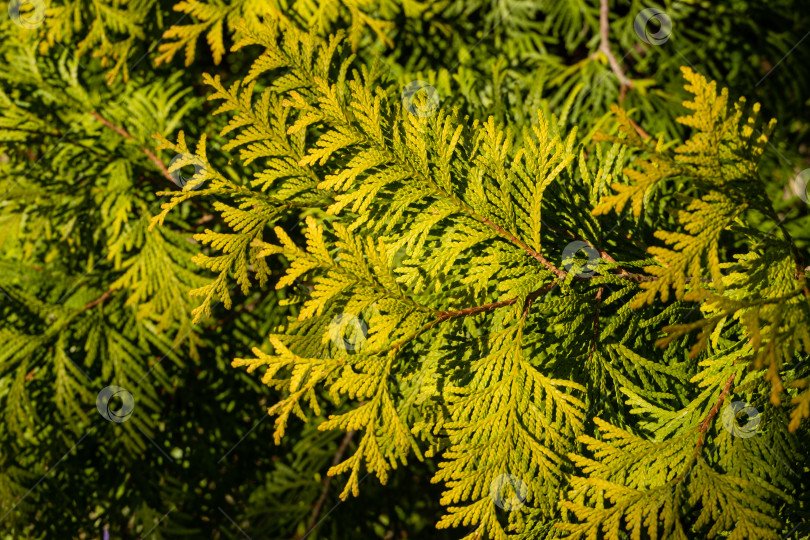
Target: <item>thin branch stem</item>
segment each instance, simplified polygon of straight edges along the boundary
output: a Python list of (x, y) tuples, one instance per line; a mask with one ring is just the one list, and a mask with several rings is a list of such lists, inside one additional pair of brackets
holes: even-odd
[(631, 125), (640, 136), (644, 139), (648, 139), (651, 137), (641, 126), (628, 116), (627, 119)]
[[(601, 258), (609, 262), (613, 263), (617, 262), (612, 256), (605, 251), (596, 247), (588, 241), (581, 238), (569, 231), (549, 226), (554, 231), (559, 234), (566, 236), (575, 240), (583, 242), (599, 253)], [(643, 274), (631, 273), (620, 267), (616, 268), (619, 272), (618, 277), (638, 283), (655, 281), (657, 279), (653, 276), (648, 276)], [(590, 279), (594, 276), (580, 277), (574, 278), (576, 279), (584, 280), (585, 279)]]
[[(313, 510), (308, 522), (306, 530), (306, 534), (312, 531), (317, 523), (317, 519), (322, 509), (330, 490), (332, 480), (332, 476), (326, 476), (323, 481), (323, 485), (321, 493), (313, 508)], [(356, 433), (356, 430), (351, 430), (346, 433), (332, 461), (332, 467), (336, 466), (341, 461), (342, 457)]]
[[(98, 113), (92, 110), (90, 114), (105, 126), (121, 135), (124, 139), (135, 141), (135, 138), (125, 130), (125, 129), (110, 122), (104, 118)], [(174, 184), (175, 182), (165, 165), (160, 160), (151, 150), (145, 147), (141, 146), (140, 149), (158, 168), (163, 176)]]
[[(445, 321), (461, 317), (472, 316), (514, 304), (518, 301), (518, 297), (505, 300), (477, 306), (469, 307), (454, 311), (441, 311), (437, 312), (438, 317), (422, 326), (422, 327), (384, 350), (399, 349), (410, 341), (439, 324)], [(558, 282), (552, 281), (529, 294), (526, 298), (527, 306), (537, 298), (551, 290)]]
[(115, 290), (111, 289), (106, 291), (99, 297), (92, 301), (85, 304), (83, 310), (88, 310), (104, 302), (112, 296), (115, 292)]
[(559, 269), (550, 262), (540, 253), (533, 250), (521, 240), (508, 231), (486, 218), (480, 217), (481, 221), (492, 228), (515, 244), (522, 248), (533, 257), (540, 262), (549, 270), (553, 272), (557, 277), (559, 279), (563, 280), (567, 275), (565, 271)]
[(700, 455), (702, 446), (703, 446), (706, 434), (730, 389), (736, 374), (732, 374), (727, 380), (716, 402), (699, 426), (699, 436), (695, 446), (695, 450), (692, 454), (691, 458), (686, 462), (683, 471), (671, 482), (675, 485), (680, 484), (687, 475), (691, 472), (693, 465)]
[(611, 51), (609, 39), (609, 0), (601, 0), (600, 7), (600, 42), (599, 51), (605, 55), (612, 70), (617, 77), (621, 85), (622, 96), (627, 88), (633, 88), (633, 83), (625, 74), (616, 58)]
[[(483, 312), (490, 311), (504, 306), (512, 305), (517, 302), (518, 298), (512, 298), (506, 300), (483, 305), (466, 308), (454, 311), (440, 311), (437, 322), (462, 317), (473, 316)], [(526, 298), (527, 303), (532, 302), (537, 298), (551, 290), (556, 283), (552, 282), (530, 293)]]
[(701, 448), (704, 443), (704, 438), (714, 418), (717, 414), (724, 400), (730, 389), (736, 374), (732, 374), (727, 380), (723, 389), (720, 394), (717, 401), (709, 412), (707, 416), (700, 425), (700, 434), (696, 446), (696, 457), (699, 453)]

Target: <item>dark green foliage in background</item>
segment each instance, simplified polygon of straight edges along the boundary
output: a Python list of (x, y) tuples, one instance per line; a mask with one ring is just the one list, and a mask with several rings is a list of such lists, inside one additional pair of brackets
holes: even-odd
[[(276, 290), (294, 257), (279, 258), (277, 226), (304, 248), (307, 217), (325, 227), (328, 247), (334, 257), (340, 228), (358, 220), (357, 233), (396, 242), (410, 233), (398, 216), (376, 223), (394, 205), (385, 196), (334, 216), (325, 212), (340, 194), (357, 195), (350, 182), (318, 191), (313, 183), (345, 169), (352, 150), (310, 163), (311, 179), (265, 186), (253, 180), (268, 171), (266, 157), (243, 126), (227, 129), (238, 107), (213, 114), (234, 82), (254, 82), (251, 108), (265, 89), (278, 99), (267, 121), (281, 121), (285, 132), (324, 91), (300, 74), (306, 58), (288, 67), (265, 51), (287, 50), (273, 38), (307, 30), (314, 48), (341, 34), (327, 80), (345, 91), (340, 61), (351, 61), (351, 70), (376, 70), (375, 89), (387, 102), (386, 125), (409, 126), (399, 102), (401, 89), (414, 79), (430, 83), (440, 95), (439, 116), (464, 129), (463, 156), (474, 155), (471, 138), (489, 119), (519, 135), (538, 123), (538, 109), (563, 140), (576, 128), (576, 148), (543, 199), (543, 222), (618, 249), (622, 261), (643, 261), (649, 256), (625, 237), (663, 246), (654, 231), (671, 231), (687, 206), (675, 207), (679, 195), (704, 197), (698, 174), (694, 185), (663, 184), (645, 200), (645, 214), (591, 213), (594, 199), (607, 196), (635, 157), (649, 158), (650, 150), (633, 146), (629, 135), (613, 146), (596, 140), (598, 131), (619, 135), (613, 104), (621, 104), (639, 128), (671, 150), (692, 132), (675, 118), (687, 114), (682, 65), (730, 90), (731, 104), (742, 95), (763, 105), (759, 118), (779, 120), (756, 167), (772, 209), (747, 212), (738, 228), (722, 232), (723, 262), (765, 243), (767, 256), (779, 261), (785, 246), (765, 242), (789, 233), (795, 250), (808, 260), (808, 205), (790, 189), (796, 173), (808, 167), (810, 84), (807, 32), (810, 15), (800, 0), (712, 2), (610, 2), (607, 42), (601, 33), (599, 1), (263, 1), (55, 1), (46, 4), (12, 1), (0, 24), (0, 355), (0, 529), (8, 538), (102, 538), (106, 529), (112, 538), (302, 538), (314, 523), (313, 538), (456, 538), (475, 532), (475, 522), (453, 529), (434, 528), (460, 500), (439, 502), (447, 486), (433, 482), (449, 444), (439, 432), (446, 394), (432, 395), (415, 375), (468, 384), (475, 376), (464, 368), (511, 343), (495, 334), (510, 326), (507, 312), (444, 323), (434, 343), (418, 342), (389, 376), (399, 389), (421, 449), (433, 457), (388, 472), (387, 485), (361, 467), (358, 497), (339, 502), (349, 474), (323, 480), (334, 459), (361, 454), (362, 434), (317, 429), (330, 415), (352, 413), (365, 398), (328, 399), (335, 388), (316, 386), (312, 395), (324, 405), (307, 423), (292, 418), (278, 446), (267, 410), (289, 395), (287, 383), (263, 385), (258, 374), (231, 367), (232, 359), (282, 353), (266, 337), (285, 334), (309, 356), (339, 357), (327, 344), (332, 303), (320, 319), (287, 324), (310, 298), (319, 280), (306, 274)], [(591, 362), (590, 339), (592, 292), (571, 287), (573, 296), (554, 296), (533, 306), (543, 322), (524, 336), (526, 352), (549, 377), (585, 382), (583, 431), (562, 423), (557, 429), (595, 437), (609, 428), (594, 423), (594, 415), (630, 432), (662, 430), (648, 415), (643, 422), (629, 410), (662, 407), (667, 393), (684, 411), (696, 393), (677, 372), (696, 374), (698, 360), (687, 358), (700, 330), (679, 337), (664, 352), (654, 346), (665, 323), (703, 320), (675, 301), (656, 303), (641, 314), (660, 326), (641, 329), (618, 296), (600, 308), (618, 335), (633, 335), (640, 361), (620, 347), (600, 349), (604, 363)], [(522, 254), (471, 248), (447, 271), (420, 265), (399, 252), (394, 265), (406, 273), (409, 298), (439, 311), (503, 300), (486, 291), (525, 298), (534, 288), (515, 267), (546, 279)], [(789, 409), (772, 407), (765, 418), (783, 429), (767, 433), (790, 463), (774, 483), (793, 498), (775, 511), (782, 521), (772, 534), (807, 538), (807, 422), (788, 435)], [(181, 130), (189, 153), (203, 153), (207, 175), (197, 192), (174, 185), (169, 168)], [(499, 513), (503, 529), (535, 538), (564, 534), (541, 503), (530, 512)], [(632, 25), (640, 10), (657, 6), (673, 20), (671, 37), (659, 46), (642, 42)], [(136, 406), (127, 422), (108, 422), (95, 409), (98, 392), (113, 384), (133, 394)], [(439, 261), (475, 231), (460, 219), (460, 232), (445, 223), (425, 236), (424, 251)], [(400, 312), (391, 299), (378, 310), (364, 306), (371, 345), (383, 345), (383, 335), (416, 322), (377, 318)], [(473, 291), (485, 254), (492, 253), (511, 274)], [(301, 157), (330, 129), (325, 121), (301, 130)], [(785, 381), (808, 381), (798, 348), (780, 375)], [(558, 265), (566, 242), (543, 228), (543, 251)], [(711, 355), (740, 346), (739, 335), (716, 331)], [(558, 477), (530, 500), (559, 500), (566, 494)], [(759, 380), (742, 389), (768, 405), (770, 385)], [(222, 268), (210, 264), (232, 241), (244, 242)], [(256, 220), (252, 234), (234, 229), (247, 221), (224, 205), (238, 206)], [(600, 47), (609, 47), (630, 83), (623, 85)], [(595, 439), (565, 450), (594, 459)], [(631, 367), (654, 354), (665, 372)], [(580, 457), (565, 464), (566, 482), (582, 473)], [(649, 396), (627, 398), (618, 387), (647, 389)], [(458, 157), (452, 178), (475, 168)], [(434, 167), (438, 137), (425, 144)], [(483, 537), (498, 537), (496, 525), (480, 528)], [(575, 351), (574, 362), (545, 360)], [(372, 131), (357, 114), (347, 124)], [(590, 410), (609, 389), (619, 394)], [(378, 369), (358, 362), (358, 376)], [(191, 178), (193, 162), (181, 174)]]

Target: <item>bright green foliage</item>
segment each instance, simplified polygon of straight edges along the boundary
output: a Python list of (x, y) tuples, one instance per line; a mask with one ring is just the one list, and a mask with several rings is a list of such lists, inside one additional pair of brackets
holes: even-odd
[[(204, 100), (194, 96), (190, 86), (200, 73), (158, 73), (131, 69), (139, 58), (121, 49), (121, 73), (128, 74), (128, 85), (115, 75), (118, 68), (83, 53), (114, 54), (101, 43), (71, 33), (73, 27), (85, 30), (89, 12), (79, 4), (50, 7), (42, 26), (28, 31), (6, 18), (0, 24), (4, 68), (0, 72), (0, 402), (0, 529), (4, 538), (56, 538), (98, 537), (106, 526), (113, 537), (145, 535), (169, 513), (169, 527), (151, 532), (152, 539), (184, 532), (207, 537), (230, 522), (217, 508), (240, 518), (227, 496), (246, 501), (252, 495), (271, 507), (286, 499), (264, 486), (295, 484), (288, 493), (303, 492), (306, 501), (318, 498), (322, 484), (311, 474), (330, 462), (336, 441), (308, 431), (302, 440), (315, 441), (308, 460), (289, 460), (288, 468), (255, 468), (254, 463), (267, 454), (264, 439), (255, 431), (256, 417), (233, 410), (249, 401), (255, 408), (269, 392), (226, 366), (234, 350), (245, 351), (279, 320), (276, 295), (241, 297), (237, 308), (253, 307), (237, 321), (220, 315), (202, 325), (192, 325), (192, 310), (200, 304), (188, 294), (208, 281), (191, 259), (197, 249), (189, 241), (188, 227), (206, 215), (198, 210), (174, 216), (161, 229), (148, 230), (150, 219), (160, 206), (155, 192), (175, 186), (167, 172), (173, 155), (154, 150), (151, 133), (173, 133), (181, 123), (187, 128)], [(131, 417), (119, 424), (106, 421), (97, 411), (97, 395), (110, 384), (125, 388), (136, 400)], [(305, 520), (310, 506), (278, 511)], [(148, 46), (133, 34), (137, 52)], [(262, 527), (275, 531), (271, 513)], [(57, 18), (65, 9), (82, 17)], [(100, 14), (108, 13), (102, 2), (96, 4)]]
[[(786, 186), (807, 163), (807, 49), (799, 44), (810, 21), (796, 0), (707, 4), (689, 0), (660, 6), (674, 21), (669, 42), (651, 46), (633, 28), (642, 2), (409, 0), (128, 2), (52, 0), (42, 25), (25, 29), (9, 19), (0, 20), (0, 192), (0, 530), (14, 538), (110, 537), (395, 538), (771, 539), (808, 538), (807, 445), (810, 404), (810, 293), (805, 272), (810, 233), (805, 202)], [(96, 411), (96, 395), (107, 385), (120, 385), (135, 395), (135, 413), (121, 424), (107, 421)], [(757, 410), (755, 427), (734, 415), (742, 401)]]
[[(790, 236), (770, 237), (746, 227), (746, 213), (754, 210), (776, 219), (760, 183), (757, 167), (773, 123), (761, 130), (742, 102), (731, 108), (727, 93), (686, 68), (691, 114), (678, 120), (694, 130), (689, 140), (674, 146), (662, 139), (652, 146), (636, 134), (625, 112), (618, 113), (625, 135), (611, 138), (614, 147), (586, 156), (584, 142), (555, 115), (539, 114), (539, 121), (516, 132), (491, 118), (481, 123), (444, 108), (428, 114), (427, 96), (401, 97), (382, 63), (360, 64), (344, 47), (341, 33), (327, 39), (273, 22), (260, 31), (244, 28), (238, 46), (264, 47), (245, 79), (226, 88), (218, 77), (206, 77), (230, 122), (222, 133), (244, 162), (260, 163), (249, 190), (233, 186), (209, 164), (201, 144), (197, 151), (212, 182), (206, 191), (175, 193), (164, 213), (188, 198), (210, 194), (234, 198), (239, 208), (215, 203), (235, 232), (225, 235), (207, 231), (196, 238), (224, 253), (199, 262), (222, 273), (207, 290), (223, 290), (224, 268), (245, 284), (244, 268), (252, 264), (261, 280), (266, 257), (282, 255), (290, 264), (277, 289), (307, 281), (307, 290), (296, 294), (298, 317), (271, 336), (272, 354), (254, 348), (256, 359), (236, 359), (233, 365), (263, 370), (262, 381), (285, 396), (268, 411), (276, 417), (276, 442), (282, 439), (293, 415), (305, 420), (343, 402), (357, 403), (347, 412), (330, 416), (317, 427), (362, 432), (355, 454), (330, 469), (329, 474), (349, 473), (343, 496), (357, 492), (364, 470), (386, 483), (390, 470), (424, 456), (440, 460), (433, 481), (445, 483), (441, 503), (449, 508), (437, 527), (474, 527), (466, 538), (504, 538), (509, 530), (524, 531), (554, 523), (574, 536), (618, 538), (624, 522), (633, 537), (683, 538), (729, 532), (733, 538), (772, 538), (783, 525), (778, 509), (794, 500), (783, 489), (796, 487), (778, 462), (796, 462), (796, 443), (779, 405), (806, 402), (806, 397), (785, 390), (782, 380), (799, 383), (792, 368), (809, 349), (807, 283)], [(610, 225), (593, 217), (630, 205), (637, 219), (656, 190), (673, 181), (689, 184), (683, 195), (667, 200), (677, 212), (676, 231), (654, 231), (670, 248), (650, 246), (646, 256), (610, 235)], [(713, 422), (721, 406), (730, 402), (732, 391), (750, 400), (770, 389), (771, 403), (759, 403), (768, 432), (747, 445)], [(304, 246), (276, 226), (277, 243), (256, 236), (264, 223), (286, 205), (305, 206), (317, 200), (322, 218), (307, 217)], [(503, 522), (489, 488), (504, 473), (520, 478), (527, 486), (532, 523), (518, 510)], [(570, 238), (583, 238), (602, 252), (597, 275), (583, 275), (581, 262), (566, 272), (558, 261)], [(630, 410), (608, 408), (618, 426), (596, 419), (601, 438), (587, 434), (586, 422), (605, 386), (623, 392)], [(756, 250), (733, 261), (721, 260), (720, 237), (728, 233), (760, 236)], [(346, 340), (344, 317), (368, 326), (367, 339)], [(619, 183), (625, 145), (641, 155), (625, 171), (631, 184)], [(683, 325), (687, 302), (701, 301), (705, 316)], [(620, 427), (634, 415), (644, 417), (641, 436)], [(689, 361), (680, 353), (696, 328), (702, 329)], [(792, 432), (800, 428), (804, 410), (787, 408)], [(559, 494), (569, 490), (568, 500), (559, 507)], [(747, 468), (735, 462), (752, 453)], [(182, 136), (175, 151), (186, 151)]]
[[(401, 3), (389, 1), (359, 0), (328, 0), (324, 1), (296, 0), (292, 2), (271, 0), (241, 0), (227, 4), (196, 0), (184, 0), (174, 5), (174, 10), (194, 16), (198, 23), (173, 26), (162, 36), (169, 41), (158, 47), (162, 53), (157, 59), (157, 63), (170, 61), (180, 50), (184, 50), (186, 66), (194, 61), (196, 42), (203, 34), (216, 64), (221, 62), (226, 52), (226, 33), (234, 34), (233, 39), (238, 42), (245, 32), (253, 33), (262, 31), (262, 20), (281, 20), (287, 23), (299, 23), (303, 26), (321, 34), (332, 30), (338, 20), (350, 27), (349, 33), (352, 45), (356, 49), (367, 28), (371, 28), (382, 41), (392, 44), (385, 33), (394, 26), (391, 19), (401, 11), (407, 16), (416, 16), (425, 10), (426, 5), (414, 0), (407, 0)], [(380, 10), (381, 19), (370, 14)]]
[[(695, 111), (691, 116), (677, 118), (679, 122), (695, 129), (697, 133), (683, 144), (674, 149), (674, 157), (643, 144), (628, 122), (623, 126), (634, 144), (651, 153), (651, 157), (639, 164), (644, 172), (628, 170), (626, 175), (634, 181), (630, 186), (615, 184), (617, 195), (605, 197), (593, 213), (600, 215), (613, 208), (620, 213), (630, 200), (635, 217), (641, 214), (643, 201), (659, 182), (671, 177), (677, 177), (710, 191), (704, 198), (688, 200), (678, 219), (687, 233), (659, 231), (654, 235), (676, 249), (653, 247), (649, 251), (659, 263), (644, 270), (657, 278), (641, 285), (646, 291), (635, 300), (635, 305), (645, 302), (651, 303), (659, 293), (664, 302), (669, 298), (669, 287), (675, 286), (677, 299), (683, 298), (687, 279), (693, 285), (688, 299), (698, 299), (704, 263), (719, 292), (724, 292), (718, 254), (720, 233), (730, 227), (747, 206), (766, 212), (773, 213), (757, 178), (757, 165), (775, 121), (766, 127), (764, 133), (758, 128), (754, 116), (743, 119), (745, 100), (740, 100), (733, 112), (729, 110), (727, 89), (717, 96), (714, 83), (708, 84), (690, 69), (685, 69), (685, 75), (690, 84), (685, 88), (696, 95), (695, 102), (686, 102), (685, 106)], [(759, 110), (759, 104), (752, 109), (755, 115)]]

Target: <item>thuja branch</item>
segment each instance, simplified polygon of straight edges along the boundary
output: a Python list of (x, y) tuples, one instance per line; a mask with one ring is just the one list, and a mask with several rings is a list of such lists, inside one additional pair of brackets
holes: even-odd
[[(557, 233), (585, 243), (590, 247), (598, 252), (601, 258), (614, 264), (618, 262), (608, 253), (604, 250), (596, 247), (589, 242), (568, 231), (554, 227), (549, 227)], [(657, 278), (653, 276), (648, 276), (643, 274), (631, 273), (620, 267), (618, 267), (618, 277), (638, 283), (645, 282), (655, 281)], [(578, 277), (578, 279), (590, 279), (590, 277)]]
[[(135, 141), (135, 138), (125, 130), (125, 129), (110, 122), (104, 118), (99, 113), (92, 111), (89, 113), (106, 127), (116, 132), (126, 139), (129, 140)], [(148, 148), (141, 146), (140, 149), (158, 168), (163, 176), (174, 184), (174, 180), (166, 167), (154, 153)]]
[[(441, 311), (437, 312), (438, 317), (424, 325), (416, 331), (390, 346), (385, 350), (399, 349), (410, 341), (439, 324), (446, 321), (462, 317), (472, 316), (515, 304), (520, 298), (513, 298), (505, 300), (461, 309), (453, 311)], [(547, 284), (527, 295), (526, 302), (527, 306), (537, 298), (542, 295), (550, 291), (558, 282), (554, 281)]]
[(796, 270), (795, 275), (796, 279), (802, 281), (802, 292), (806, 297), (810, 297), (810, 291), (807, 286), (806, 279), (804, 259), (798, 251), (791, 235), (784, 223), (781, 219), (777, 225), (780, 229), (787, 242), (796, 266)]
[(633, 88), (633, 83), (625, 74), (615, 56), (614, 56), (610, 47), (609, 36), (609, 0), (601, 0), (600, 9), (600, 42), (599, 51), (605, 55), (612, 70), (617, 77), (621, 85), (622, 95), (627, 88)]
[(555, 273), (555, 274), (559, 279), (564, 280), (566, 276), (566, 272), (558, 268), (550, 262), (540, 253), (533, 250), (524, 242), (508, 231), (486, 218), (480, 217), (482, 222), (495, 230), (501, 235), (505, 237), (523, 249), (533, 257), (540, 262), (549, 270)]
[(115, 292), (115, 290), (112, 289), (105, 291), (102, 295), (95, 299), (87, 303), (83, 308), (84, 310), (88, 310), (96, 306), (103, 303), (111, 297)]
[(724, 400), (730, 389), (736, 374), (732, 374), (727, 380), (716, 402), (700, 425), (699, 437), (695, 449), (697, 457), (704, 442), (705, 435), (711, 425), (714, 418), (717, 414)]
[[(439, 316), (435, 323), (461, 317), (473, 316), (483, 312), (489, 311), (514, 304), (518, 301), (518, 297), (491, 303), (479, 306), (476, 306), (454, 311), (442, 311), (438, 312)], [(527, 303), (546, 293), (553, 288), (554, 283), (552, 282), (530, 293), (526, 298)]]
[(677, 476), (672, 482), (674, 485), (678, 484), (689, 474), (695, 461), (699, 456), (705, 440), (705, 436), (720, 408), (724, 400), (730, 389), (736, 374), (732, 374), (725, 383), (717, 400), (707, 415), (699, 425), (699, 436), (695, 446), (695, 450), (690, 459), (686, 462), (682, 473)]

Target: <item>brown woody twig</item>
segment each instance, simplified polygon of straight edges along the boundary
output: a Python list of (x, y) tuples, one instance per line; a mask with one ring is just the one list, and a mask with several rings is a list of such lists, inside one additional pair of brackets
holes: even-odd
[(601, 0), (600, 7), (600, 42), (599, 51), (605, 55), (612, 70), (619, 80), (621, 87), (621, 94), (623, 98), (627, 88), (633, 88), (633, 83), (625, 74), (616, 58), (611, 51), (609, 39), (609, 0)]
[(696, 446), (696, 455), (699, 454), (701, 448), (704, 442), (705, 435), (724, 400), (730, 389), (736, 374), (732, 374), (728, 379), (717, 401), (709, 412), (707, 416), (700, 425), (700, 434)]
[[(98, 113), (92, 110), (90, 114), (108, 128), (118, 133), (127, 140), (135, 140), (135, 138), (125, 130), (125, 129), (110, 122), (104, 118)], [(140, 147), (141, 151), (158, 167), (164, 177), (173, 183), (175, 182), (165, 165), (160, 160), (151, 150), (145, 147)]]
[(104, 292), (101, 296), (86, 304), (83, 309), (88, 310), (104, 302), (112, 296), (116, 291), (111, 289)]

